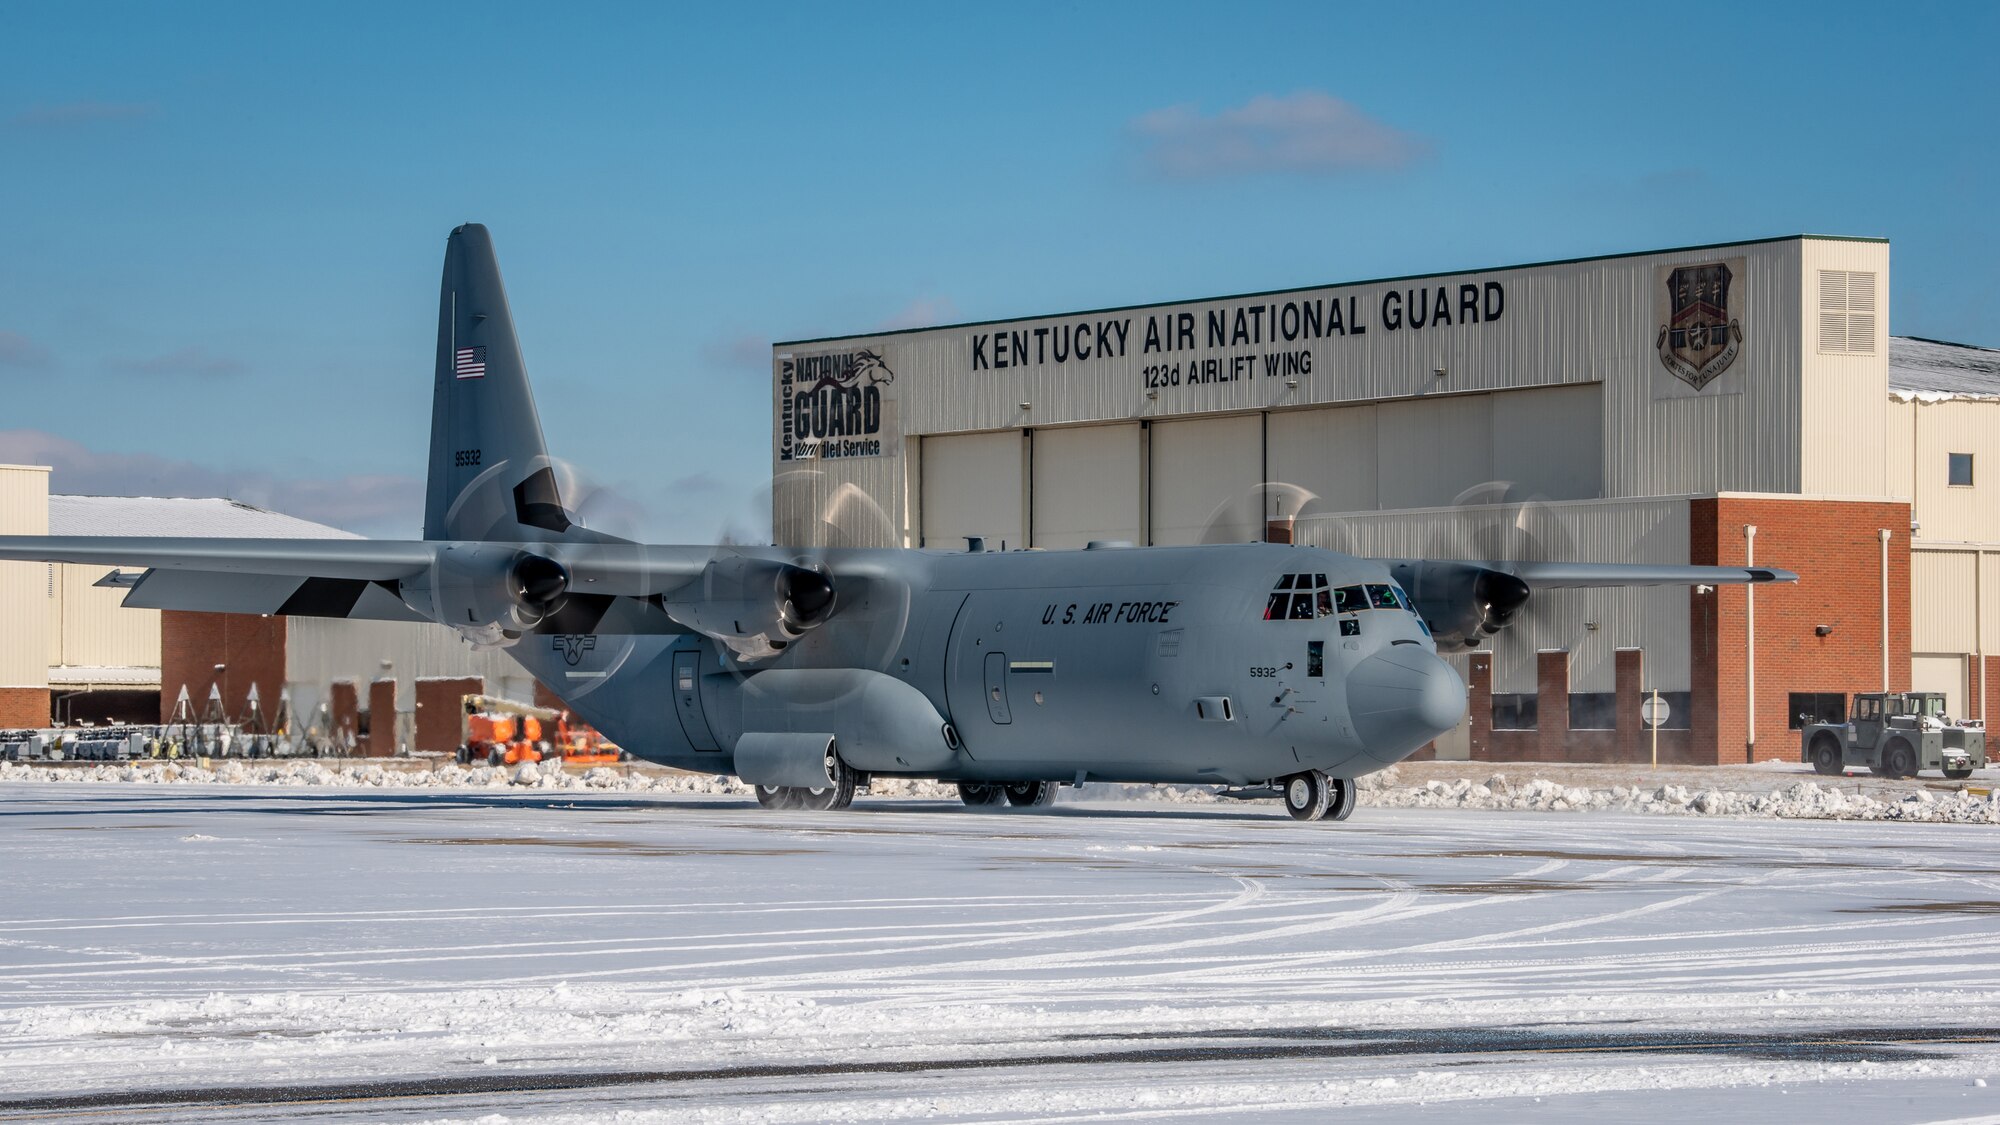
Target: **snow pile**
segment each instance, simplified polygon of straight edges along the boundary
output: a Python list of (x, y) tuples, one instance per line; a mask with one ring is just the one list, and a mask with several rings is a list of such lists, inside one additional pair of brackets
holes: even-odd
[(1944, 794), (1918, 788), (1895, 800), (1883, 800), (1804, 780), (1763, 794), (1676, 785), (1656, 787), (1624, 786), (1602, 789), (1566, 786), (1540, 778), (1517, 784), (1498, 773), (1481, 783), (1462, 778), (1452, 781), (1432, 780), (1420, 786), (1399, 786), (1393, 769), (1363, 780), (1359, 797), (1362, 805), (1391, 808), (1449, 808), (1506, 811), (1610, 811), (1642, 814), (1992, 824), (2000, 824), (2000, 801), (1965, 790)]
[[(1395, 767), (1360, 779), (1359, 803), (1370, 807), (1552, 812), (1597, 811), (1666, 815), (2000, 824), (2000, 798), (1962, 790), (1946, 794), (1918, 788), (1889, 801), (1803, 780), (1765, 793), (1682, 785), (1586, 788), (1538, 778), (1518, 783), (1496, 773), (1482, 783), (1463, 778), (1404, 785)], [(0, 762), (0, 782), (45, 781), (305, 787), (583, 791), (677, 795), (749, 796), (752, 788), (730, 776), (629, 771), (601, 766), (579, 773), (527, 762), (511, 767), (441, 765), (434, 769), (393, 768), (376, 763), (325, 764), (314, 760), (263, 762), (228, 760), (207, 768), (188, 762), (108, 764), (59, 769)], [(1226, 800), (1208, 787), (1090, 784), (1074, 799), (1209, 805)], [(869, 789), (871, 796), (957, 801), (955, 784), (933, 781), (878, 778)]]

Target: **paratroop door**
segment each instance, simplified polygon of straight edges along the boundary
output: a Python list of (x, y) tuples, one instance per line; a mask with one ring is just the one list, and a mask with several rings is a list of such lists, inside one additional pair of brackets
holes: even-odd
[(1007, 696), (1006, 679), (1008, 667), (1006, 655), (1001, 652), (988, 652), (984, 660), (986, 698), (990, 717), (994, 723), (1003, 725), (1011, 723), (1011, 714)]
[(701, 653), (699, 649), (676, 651), (673, 655), (673, 695), (678, 716), (683, 732), (693, 749), (697, 751), (718, 751), (720, 748), (709, 727), (701, 701), (699, 668)]

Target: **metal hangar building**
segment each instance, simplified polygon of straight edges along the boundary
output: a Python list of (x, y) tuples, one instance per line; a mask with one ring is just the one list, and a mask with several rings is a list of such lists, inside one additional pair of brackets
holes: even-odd
[[(1538, 597), (1529, 617), (1477, 649), (1453, 655), (1471, 690), (1467, 724), (1433, 748), (1442, 757), (1631, 762), (1651, 753), (1641, 701), (1656, 690), (1669, 709), (1658, 740), (1662, 760), (1717, 764), (1795, 755), (1798, 716), (1841, 717), (1850, 692), (1915, 687), (1947, 691), (1953, 715), (1983, 718), (1996, 685), (1985, 655), (2000, 639), (2000, 511), (1988, 479), (2000, 454), (2000, 351), (1889, 336), (1890, 247), (1884, 239), (1799, 236), (777, 344), (773, 350), (773, 529), (777, 542), (963, 548), (975, 536), (992, 549), (1079, 549), (1092, 539), (1168, 544), (1267, 537), (1368, 555), (1774, 565), (1797, 570), (1802, 581), (1786, 587), (1563, 591)], [(884, 513), (872, 523), (852, 519), (857, 490)]]

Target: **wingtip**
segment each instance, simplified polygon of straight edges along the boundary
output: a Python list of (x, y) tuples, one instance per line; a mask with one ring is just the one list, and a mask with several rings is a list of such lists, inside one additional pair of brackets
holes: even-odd
[(1798, 574), (1789, 571), (1775, 568), (1750, 567), (1748, 571), (1753, 583), (1781, 582), (1790, 583), (1798, 581)]

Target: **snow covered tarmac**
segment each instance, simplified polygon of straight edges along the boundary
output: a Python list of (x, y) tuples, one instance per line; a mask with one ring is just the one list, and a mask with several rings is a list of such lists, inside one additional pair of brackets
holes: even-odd
[(1930, 1121), (2000, 1114), (2000, 867), (1991, 826), (1363, 808), (1348, 824), (1296, 825), (1269, 807), (1114, 804), (980, 815), (937, 802), (864, 799), (848, 814), (766, 813), (740, 797), (615, 793), (36, 784), (0, 785), (0, 1119), (351, 1120), (673, 1121), (1244, 1119), (1398, 1121), (1450, 1109), (1472, 1118)]

